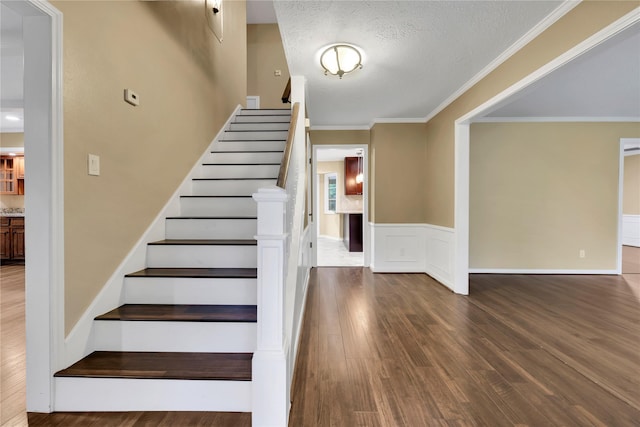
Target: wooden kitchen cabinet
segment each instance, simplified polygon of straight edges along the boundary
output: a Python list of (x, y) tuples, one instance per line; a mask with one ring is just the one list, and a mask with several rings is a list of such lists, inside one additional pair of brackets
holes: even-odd
[(360, 213), (350, 213), (348, 214), (344, 214), (343, 227), (343, 241), (346, 247), (349, 252), (363, 252), (363, 215)]
[(15, 157), (4, 157), (0, 157), (0, 194), (16, 194), (17, 190), (17, 183), (15, 167)]
[(10, 222), (9, 218), (5, 217), (0, 217), (0, 259), (6, 260), (11, 258), (11, 234), (9, 226)]
[(14, 161), (15, 165), (16, 175), (16, 179), (21, 180), (19, 179), (24, 179), (25, 175), (24, 170), (24, 157), (22, 156), (16, 156)]
[(24, 194), (24, 156), (2, 156), (0, 159), (0, 194), (10, 194), (14, 195), (16, 194), (20, 195)]
[(344, 162), (345, 166), (345, 195), (363, 195), (363, 184), (361, 181), (360, 183), (356, 182), (356, 176), (363, 171), (363, 158), (355, 157), (346, 157)]
[(5, 260), (25, 260), (24, 217), (1, 217), (0, 222), (0, 259)]

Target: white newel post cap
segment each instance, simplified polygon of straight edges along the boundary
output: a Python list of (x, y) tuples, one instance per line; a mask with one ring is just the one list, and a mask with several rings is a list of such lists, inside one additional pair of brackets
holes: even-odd
[(257, 239), (261, 236), (273, 236), (285, 234), (285, 205), (289, 198), (285, 190), (276, 186), (271, 186), (262, 188), (252, 195), (257, 204), (258, 212), (257, 229)]

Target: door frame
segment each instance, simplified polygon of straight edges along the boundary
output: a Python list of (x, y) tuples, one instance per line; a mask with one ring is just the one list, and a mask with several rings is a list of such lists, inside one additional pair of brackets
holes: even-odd
[(319, 221), (317, 214), (320, 212), (320, 206), (319, 181), (317, 177), (317, 163), (318, 151), (325, 149), (363, 149), (363, 175), (364, 175), (363, 188), (363, 266), (367, 268), (370, 266), (371, 256), (371, 241), (369, 219), (369, 146), (366, 144), (330, 145), (318, 144), (314, 145), (312, 140), (312, 162), (311, 185), (313, 190), (312, 205), (312, 209), (311, 234), (310, 238), (312, 243), (312, 267), (318, 267), (317, 254), (317, 245)]
[(26, 328), (26, 408), (28, 412), (50, 412), (54, 410), (55, 391), (53, 374), (60, 368), (64, 347), (64, 256), (63, 133), (62, 82), (63, 78), (62, 57), (62, 13), (45, 0), (28, 0), (23, 2), (7, 1), (2, 3), (23, 17), (24, 66), (24, 140), (27, 178), (25, 192), (25, 306)]
[[(640, 21), (640, 8), (637, 8), (627, 14), (580, 43), (474, 109), (455, 120), (454, 143), (455, 158), (454, 175), (454, 220), (455, 234), (454, 257), (454, 292), (465, 295), (469, 295), (469, 165), (470, 143), (470, 125), (493, 111), (508, 103), (513, 96), (605, 41)], [(618, 266), (620, 266), (621, 248), (618, 252)]]

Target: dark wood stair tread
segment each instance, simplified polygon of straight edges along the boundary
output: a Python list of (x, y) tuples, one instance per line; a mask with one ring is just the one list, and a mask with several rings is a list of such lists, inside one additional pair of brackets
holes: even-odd
[(150, 245), (190, 245), (233, 246), (253, 246), (257, 245), (257, 241), (254, 239), (168, 239), (164, 240), (147, 243)]
[(257, 220), (257, 217), (237, 217), (239, 216), (233, 217), (229, 217), (197, 216), (184, 216), (180, 217), (166, 217), (165, 220)]
[(147, 268), (142, 270), (132, 273), (126, 275), (126, 277), (163, 278), (257, 278), (257, 268)]
[(85, 377), (110, 378), (165, 379), (212, 380), (226, 380), (251, 381), (251, 367), (252, 353), (190, 353), (168, 352), (122, 352), (96, 351), (71, 366), (56, 373), (55, 377)]
[(209, 152), (212, 154), (223, 153), (235, 153), (233, 154), (240, 153), (244, 154), (249, 153), (281, 153), (285, 150), (253, 150), (249, 151), (213, 151)]
[(194, 178), (191, 180), (196, 181), (237, 181), (256, 180), (274, 180), (278, 178), (264, 177), (255, 177), (253, 178)]
[(252, 195), (182, 195), (181, 198), (243, 198), (248, 199), (252, 198)]
[(206, 166), (253, 166), (262, 165), (266, 165), (273, 166), (282, 164), (280, 163), (257, 163), (253, 162), (255, 163), (204, 163), (201, 165)]
[(237, 139), (239, 140), (233, 139), (228, 140), (224, 139), (220, 139), (219, 142), (229, 142), (233, 143), (238, 142), (266, 142), (279, 141), (284, 142), (287, 140), (285, 139), (280, 138), (278, 139)]
[(204, 322), (229, 322), (248, 323), (257, 321), (257, 307), (254, 305), (183, 305), (161, 304), (126, 304), (94, 318), (98, 320), (131, 321), (181, 321)]

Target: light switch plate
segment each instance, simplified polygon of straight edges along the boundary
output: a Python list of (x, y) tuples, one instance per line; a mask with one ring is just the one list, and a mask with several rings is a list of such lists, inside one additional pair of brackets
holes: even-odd
[(97, 155), (89, 154), (88, 157), (88, 174), (94, 176), (99, 176), (100, 174), (100, 157)]

